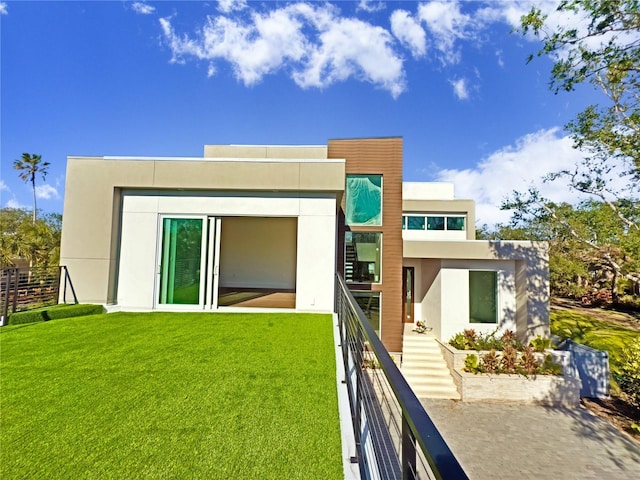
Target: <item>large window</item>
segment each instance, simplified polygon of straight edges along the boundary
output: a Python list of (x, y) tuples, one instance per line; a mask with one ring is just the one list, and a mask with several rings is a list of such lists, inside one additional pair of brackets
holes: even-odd
[(415, 214), (411, 215), (403, 215), (402, 226), (403, 230), (416, 230), (465, 231), (465, 216), (459, 215), (426, 215)]
[(347, 175), (346, 180), (346, 211), (345, 213), (347, 225), (371, 225), (378, 226), (382, 225), (382, 175)]
[(497, 272), (493, 271), (469, 271), (469, 307), (470, 323), (498, 323), (497, 308)]
[(378, 335), (380, 335), (380, 292), (364, 292), (352, 291), (351, 293), (369, 321), (371, 325)]
[(355, 232), (347, 231), (345, 234), (345, 273), (344, 277), (347, 282), (363, 283), (381, 283), (381, 250), (382, 234), (378, 232)]

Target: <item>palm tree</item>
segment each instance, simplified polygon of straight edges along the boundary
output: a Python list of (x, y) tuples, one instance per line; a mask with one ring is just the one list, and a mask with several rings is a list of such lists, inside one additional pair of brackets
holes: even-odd
[(36, 174), (40, 174), (42, 176), (42, 180), (44, 181), (48, 172), (49, 162), (42, 162), (41, 155), (33, 154), (23, 153), (22, 157), (14, 161), (14, 168), (20, 171), (19, 176), (25, 183), (31, 182), (33, 193), (33, 208), (32, 223), (35, 224), (36, 220), (36, 212), (37, 208), (36, 203), (36, 193), (35, 182)]

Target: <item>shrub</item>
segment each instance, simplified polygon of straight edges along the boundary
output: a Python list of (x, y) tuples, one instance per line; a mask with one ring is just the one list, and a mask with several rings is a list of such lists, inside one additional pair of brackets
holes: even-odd
[(640, 337), (632, 341), (625, 350), (622, 355), (621, 361), (619, 365), (618, 371), (615, 376), (621, 389), (629, 396), (631, 401), (637, 406), (640, 406)]
[(463, 332), (464, 341), (465, 349), (474, 349), (477, 341), (477, 334), (474, 329), (465, 329)]
[(544, 338), (539, 335), (534, 339), (532, 340), (531, 341), (529, 345), (533, 348), (535, 352), (544, 352), (546, 349), (551, 348), (551, 340), (548, 338)]
[(515, 373), (517, 372), (516, 368), (518, 355), (517, 350), (514, 346), (510, 345), (506, 345), (502, 353), (501, 366), (502, 370), (506, 373)]
[(633, 311), (640, 311), (640, 296), (624, 295), (619, 298), (617, 308), (621, 309), (620, 308)]
[(497, 337), (497, 329), (492, 332), (484, 334), (478, 333), (472, 329), (468, 329), (456, 334), (449, 341), (450, 345), (460, 350), (503, 350), (505, 346), (510, 345), (518, 350), (522, 350), (522, 344), (516, 337), (515, 332), (508, 330), (503, 333), (500, 337)]
[(519, 372), (525, 375), (533, 375), (538, 373), (539, 363), (534, 354), (534, 351), (532, 347), (526, 347), (523, 351), (518, 362), (518, 366)]
[(478, 364), (478, 356), (474, 354), (469, 354), (466, 358), (464, 364), (464, 370), (468, 372), (476, 374), (477, 373), (479, 373)]
[(553, 375), (562, 375), (562, 366), (559, 364), (554, 362), (552, 356), (548, 354), (545, 357), (543, 363), (539, 368), (539, 372), (542, 374)]
[(459, 350), (464, 350), (466, 349), (465, 340), (465, 335), (462, 333), (456, 333), (449, 342), (450, 345)]
[(500, 358), (497, 353), (496, 349), (492, 349), (482, 357), (482, 362), (483, 370), (487, 373), (500, 373)]
[(14, 313), (9, 316), (8, 321), (8, 325), (14, 325), (32, 323), (72, 317), (100, 314), (104, 312), (103, 305), (81, 304), (75, 305), (60, 305), (42, 309), (19, 312)]

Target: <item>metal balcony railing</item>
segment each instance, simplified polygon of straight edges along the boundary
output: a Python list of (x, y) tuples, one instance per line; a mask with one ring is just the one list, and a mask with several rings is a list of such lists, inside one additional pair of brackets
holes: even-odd
[(358, 462), (362, 479), (447, 479), (463, 480), (468, 478), (454, 455), (408, 384), (351, 294), (339, 273), (336, 277), (336, 310), (339, 322), (345, 377), (350, 402)]
[(78, 303), (74, 289), (66, 266), (53, 267), (13, 268), (3, 268), (0, 272), (0, 314), (3, 321), (13, 312), (57, 304), (60, 301)]

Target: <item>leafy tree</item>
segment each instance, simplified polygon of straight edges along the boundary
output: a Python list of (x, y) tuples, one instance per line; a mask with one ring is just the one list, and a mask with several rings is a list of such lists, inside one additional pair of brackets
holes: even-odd
[[(570, 27), (556, 27), (555, 32), (546, 24), (548, 17), (535, 7), (521, 19), (521, 29), (523, 33), (531, 32), (543, 40), (543, 46), (537, 56), (547, 55), (554, 59), (550, 86), (556, 93), (562, 90), (571, 92), (578, 85), (586, 82), (590, 83), (603, 93), (607, 101), (605, 106), (590, 105), (567, 126), (578, 148), (589, 154), (591, 164), (609, 162), (614, 157), (629, 165), (637, 180), (640, 175), (640, 106), (638, 102), (640, 78), (640, 4), (637, 0), (563, 0), (556, 9), (563, 14), (575, 14), (576, 23), (585, 18), (589, 21), (583, 26), (575, 24)], [(602, 185), (593, 185), (597, 191)], [(589, 187), (589, 181), (581, 187)]]
[(19, 177), (26, 183), (30, 182), (32, 186), (33, 196), (33, 205), (32, 222), (35, 226), (37, 213), (36, 194), (36, 175), (39, 173), (44, 181), (48, 172), (49, 162), (43, 162), (41, 156), (42, 155), (23, 153), (22, 157), (14, 161), (14, 168), (20, 172)]
[(61, 225), (62, 215), (55, 213), (46, 214), (33, 223), (31, 214), (20, 209), (5, 208), (0, 211), (0, 266), (10, 266), (16, 258), (26, 258), (33, 267), (52, 266), (59, 264)]
[(537, 226), (538, 233), (546, 228), (546, 238), (550, 244), (550, 266), (552, 286), (557, 294), (578, 295), (585, 292), (587, 288), (596, 288), (608, 285), (615, 303), (618, 299), (618, 281), (624, 277), (635, 283), (640, 282), (640, 230), (634, 227), (640, 222), (640, 202), (627, 200), (612, 202), (611, 207), (630, 223), (621, 221), (619, 216), (612, 214), (613, 210), (607, 203), (594, 200), (587, 200), (574, 207), (566, 203), (556, 204), (542, 197), (534, 188), (525, 193), (515, 192), (512, 199), (505, 201), (501, 207), (513, 210), (512, 227), (532, 230), (531, 225)]
[(551, 73), (550, 87), (555, 93), (572, 91), (580, 84), (590, 84), (603, 94), (601, 104), (590, 105), (566, 126), (577, 148), (584, 154), (584, 160), (573, 167), (548, 174), (543, 181), (567, 180), (571, 189), (587, 195), (589, 199), (576, 206), (555, 203), (533, 188), (526, 192), (517, 192), (503, 203), (503, 208), (514, 210), (511, 227), (523, 228), (547, 238), (550, 243), (550, 265), (552, 285), (555, 289), (576, 294), (595, 285), (606, 283), (610, 286), (613, 299), (617, 300), (617, 282), (624, 277), (637, 284), (640, 280), (640, 220), (638, 194), (640, 175), (640, 41), (640, 3), (636, 0), (562, 0), (557, 9), (562, 15), (574, 16), (570, 27), (554, 26), (547, 15), (535, 7), (521, 19), (521, 32), (532, 33), (543, 41), (537, 56), (550, 56), (554, 63)]

